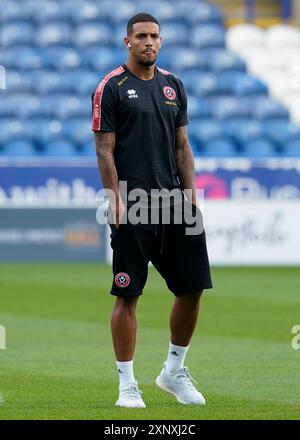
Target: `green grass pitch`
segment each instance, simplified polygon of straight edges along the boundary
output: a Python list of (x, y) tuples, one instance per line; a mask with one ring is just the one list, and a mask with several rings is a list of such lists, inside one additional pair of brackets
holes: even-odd
[(200, 318), (185, 362), (207, 400), (207, 407), (183, 406), (175, 398), (156, 387), (155, 380), (166, 357), (169, 337), (168, 316), (173, 299), (159, 275), (151, 268), (143, 296), (139, 300), (137, 315), (138, 321), (137, 347), (135, 357), (135, 375), (141, 388), (147, 409), (129, 409), (114, 407), (117, 396), (118, 380), (109, 327), (110, 316), (114, 298), (108, 293), (111, 282), (111, 267), (92, 264), (38, 264), (18, 265), (0, 264), (0, 324), (5, 326), (7, 335), (7, 350), (0, 350), (0, 419), (139, 419), (182, 420), (205, 419), (300, 419), (300, 351), (291, 348), (291, 328), (300, 322), (299, 268), (213, 268), (214, 290), (205, 293), (202, 301)]

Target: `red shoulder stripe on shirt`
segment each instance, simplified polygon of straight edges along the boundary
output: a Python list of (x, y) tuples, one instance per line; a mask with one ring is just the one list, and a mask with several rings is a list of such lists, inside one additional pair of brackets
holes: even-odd
[(168, 71), (160, 68), (158, 66), (157, 68), (162, 74), (166, 75), (170, 75), (172, 73)]
[(104, 88), (107, 83), (112, 77), (117, 76), (123, 73), (126, 70), (121, 66), (108, 73), (103, 79), (102, 79), (97, 88), (94, 97), (94, 103), (93, 120), (92, 129), (96, 131), (100, 131), (101, 127), (101, 105)]

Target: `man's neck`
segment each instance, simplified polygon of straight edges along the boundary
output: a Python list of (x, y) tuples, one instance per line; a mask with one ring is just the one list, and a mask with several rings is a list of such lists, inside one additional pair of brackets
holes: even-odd
[(138, 77), (143, 80), (150, 80), (154, 77), (155, 71), (155, 63), (151, 66), (146, 66), (140, 65), (130, 60), (128, 60), (126, 64), (128, 68), (132, 73)]

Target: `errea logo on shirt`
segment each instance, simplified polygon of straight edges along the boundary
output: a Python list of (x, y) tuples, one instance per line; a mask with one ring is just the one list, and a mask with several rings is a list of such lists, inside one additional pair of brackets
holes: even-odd
[(128, 91), (127, 89), (127, 94), (130, 99), (133, 98), (138, 98), (138, 96), (135, 90), (133, 89), (129, 89)]

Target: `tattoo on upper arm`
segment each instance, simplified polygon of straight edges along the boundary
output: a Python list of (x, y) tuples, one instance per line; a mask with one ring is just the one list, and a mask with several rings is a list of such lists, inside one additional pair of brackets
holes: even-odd
[(109, 156), (113, 155), (115, 147), (115, 133), (111, 132), (95, 132), (96, 154), (98, 159), (102, 159), (108, 156)]

